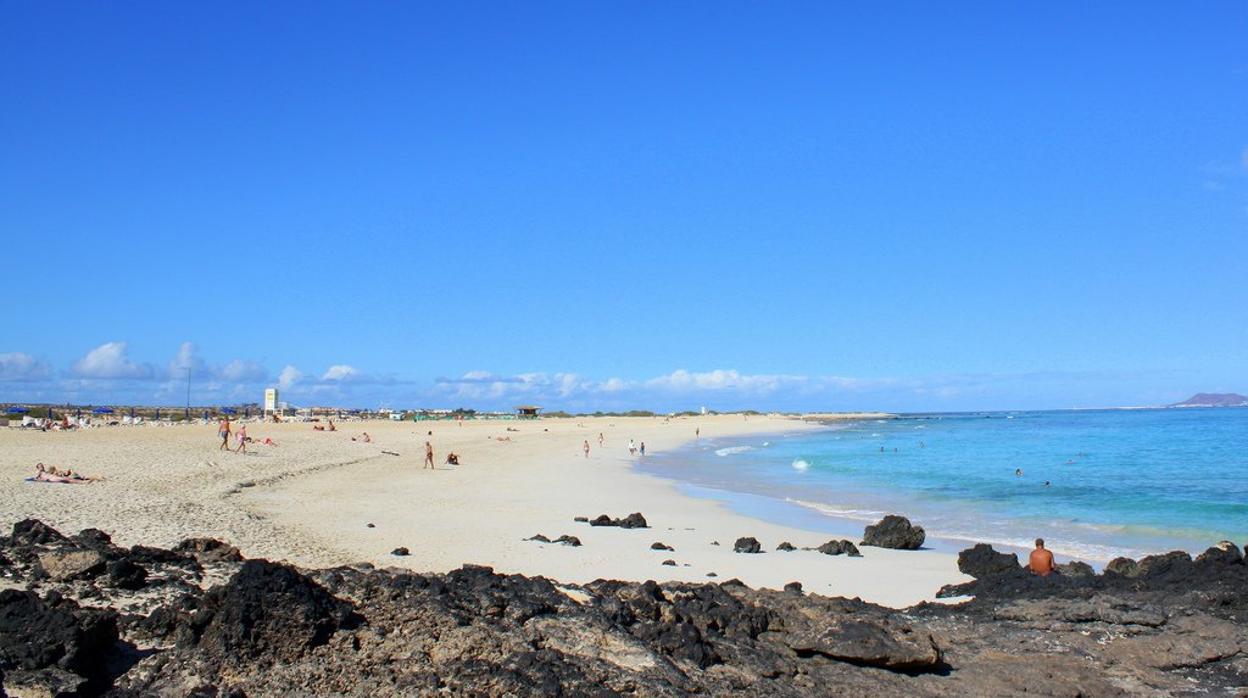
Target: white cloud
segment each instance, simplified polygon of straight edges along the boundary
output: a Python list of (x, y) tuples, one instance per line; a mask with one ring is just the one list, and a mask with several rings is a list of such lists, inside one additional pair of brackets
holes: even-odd
[(286, 365), (278, 377), (278, 387), (284, 390), (289, 389), (303, 378), (303, 373), (292, 365)]
[(363, 375), (356, 369), (349, 365), (340, 365), (332, 365), (322, 376), (322, 380), (327, 381), (347, 381), (360, 378)]
[(48, 365), (28, 354), (20, 352), (0, 353), (0, 382), (31, 382), (43, 380), (49, 378), (52, 372)]
[(127, 356), (127, 344), (123, 342), (108, 342), (92, 350), (74, 364), (72, 368), (73, 375), (83, 378), (106, 379), (142, 379), (151, 378), (155, 372), (150, 365), (131, 362)]

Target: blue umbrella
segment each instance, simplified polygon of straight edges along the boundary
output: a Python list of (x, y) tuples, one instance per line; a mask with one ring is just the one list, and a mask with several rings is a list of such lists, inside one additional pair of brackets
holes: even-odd
[(91, 410), (95, 414), (111, 414), (115, 411), (111, 408), (107, 407), (98, 407)]
[(232, 415), (236, 414), (236, 409), (228, 407), (225, 407), (220, 409), (221, 412), (225, 414)]
[(6, 413), (13, 414), (23, 414), (29, 412), (29, 409), (25, 407), (15, 406), (7, 408)]
[(161, 409), (157, 408), (155, 414), (155, 420), (159, 421), (161, 415), (160, 410)]

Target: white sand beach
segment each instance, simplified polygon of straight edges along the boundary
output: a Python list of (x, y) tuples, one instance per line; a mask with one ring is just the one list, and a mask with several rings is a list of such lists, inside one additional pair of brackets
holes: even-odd
[[(812, 551), (776, 552), (779, 542), (815, 547), (830, 536), (772, 524), (732, 512), (719, 503), (685, 496), (671, 482), (637, 472), (627, 448), (628, 440), (644, 441), (651, 455), (693, 441), (696, 428), (707, 438), (816, 429), (817, 425), (790, 418), (727, 415), (670, 419), (606, 417), (526, 421), (344, 422), (336, 432), (316, 432), (309, 423), (247, 424), (250, 437), (274, 439), (276, 446), (253, 445), (246, 456), (219, 450), (215, 425), (105, 427), (69, 432), (0, 429), (0, 523), (5, 528), (26, 517), (38, 517), (64, 531), (93, 527), (112, 533), (117, 543), (170, 546), (187, 537), (210, 536), (229, 541), (247, 554), (313, 567), (363, 562), (439, 573), (470, 563), (573, 583), (597, 579), (706, 581), (738, 578), (750, 586), (774, 588), (799, 580), (808, 592), (853, 597), (896, 607), (931, 599), (941, 585), (970, 580), (958, 572), (954, 555), (930, 550), (900, 551), (863, 547), (863, 558), (831, 557)], [(38, 461), (106, 479), (83, 486), (26, 482)], [(651, 528), (628, 530), (573, 522), (574, 516), (623, 515), (641, 511)], [(734, 554), (732, 542), (743, 535), (758, 538), (766, 554)], [(574, 547), (523, 540), (538, 533), (554, 538), (568, 533), (584, 543)], [(437, 470), (421, 469), (426, 439), (434, 445)], [(452, 450), (460, 456), (459, 467), (442, 464)], [(666, 543), (675, 551), (650, 550), (653, 542)], [(390, 555), (399, 546), (410, 549), (410, 557)], [(351, 441), (367, 430), (373, 442)], [(588, 459), (581, 452), (586, 439), (592, 447)]]

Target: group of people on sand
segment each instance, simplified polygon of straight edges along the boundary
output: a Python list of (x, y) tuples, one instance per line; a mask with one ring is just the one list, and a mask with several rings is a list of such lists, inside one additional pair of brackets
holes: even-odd
[(336, 427), (334, 424), (332, 419), (327, 419), (328, 426), (323, 426), (318, 424), (313, 426), (313, 431), (325, 431), (332, 432), (336, 431)]
[(36, 474), (32, 477), (27, 479), (31, 481), (71, 484), (86, 484), (102, 478), (89, 477), (79, 474), (68, 468), (62, 470), (52, 466), (46, 466), (41, 462), (36, 464)]
[[(219, 450), (232, 451), (245, 454), (247, 444), (256, 442), (253, 438), (247, 435), (247, 428), (245, 424), (240, 424), (235, 432), (232, 428), (230, 420), (227, 416), (219, 422), (219, 436), (222, 440)], [(261, 443), (270, 446), (278, 445), (270, 438), (266, 436)], [(230, 443), (232, 435), (236, 444), (235, 448), (231, 448)]]

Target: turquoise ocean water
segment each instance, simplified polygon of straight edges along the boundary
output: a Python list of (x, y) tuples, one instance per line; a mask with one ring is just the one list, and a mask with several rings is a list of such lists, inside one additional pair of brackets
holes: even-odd
[(959, 547), (972, 540), (1026, 548), (1038, 536), (1060, 554), (1102, 563), (1118, 555), (1137, 556), (1176, 549), (1198, 552), (1224, 538), (1248, 544), (1248, 408), (1057, 411), (905, 415), (899, 418), (838, 424), (816, 433), (735, 439), (706, 438), (676, 451), (646, 456), (639, 468), (678, 481), (691, 494), (721, 498), (731, 507), (763, 519), (846, 534), (887, 513), (900, 513), (925, 527), (936, 546)]

